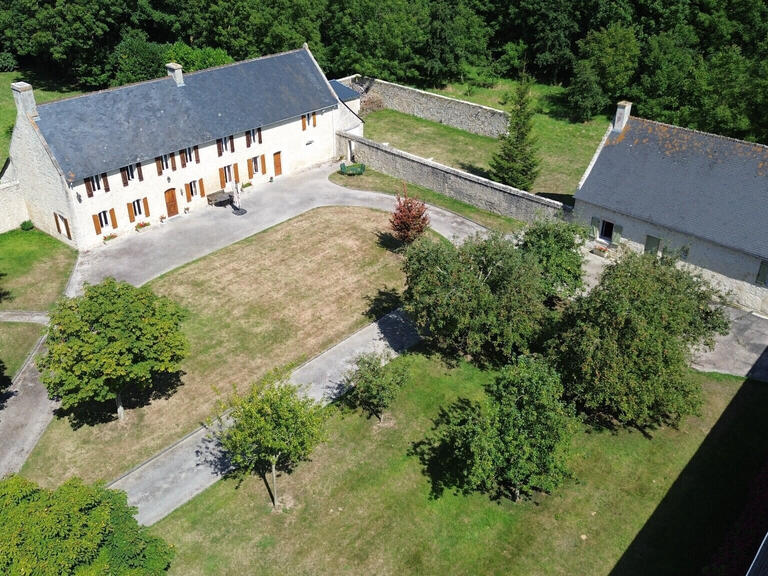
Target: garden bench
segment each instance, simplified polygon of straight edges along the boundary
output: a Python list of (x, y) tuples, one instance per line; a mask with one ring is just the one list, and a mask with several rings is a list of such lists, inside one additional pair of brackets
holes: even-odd
[(344, 175), (362, 175), (365, 170), (365, 164), (359, 163), (347, 165), (343, 162), (340, 166), (340, 173)]
[(212, 206), (227, 204), (231, 203), (231, 194), (224, 190), (220, 190), (206, 196), (208, 204)]

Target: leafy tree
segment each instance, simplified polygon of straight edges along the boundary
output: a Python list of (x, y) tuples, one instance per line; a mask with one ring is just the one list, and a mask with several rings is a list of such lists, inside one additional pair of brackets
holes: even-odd
[(74, 411), (95, 402), (100, 404), (113, 399), (116, 403), (118, 417), (123, 417), (123, 399), (137, 393), (152, 391), (162, 384), (162, 379), (177, 374), (188, 347), (186, 339), (180, 328), (183, 313), (179, 306), (166, 298), (156, 296), (147, 288), (137, 288), (110, 278), (97, 285), (87, 285), (83, 296), (60, 300), (52, 312), (47, 338), (48, 353), (37, 361), (42, 381), (51, 397), (60, 398), (63, 410)]
[(175, 62), (181, 65), (184, 71), (190, 72), (209, 68), (235, 62), (224, 50), (217, 48), (204, 47), (200, 48), (190, 46), (180, 41), (178, 41), (167, 46), (164, 52), (164, 60), (167, 62)]
[(540, 220), (529, 226), (526, 230), (520, 247), (524, 253), (528, 253), (536, 259), (543, 273), (545, 289), (550, 297), (573, 295), (582, 285), (582, 266), (583, 258), (580, 250), (583, 245), (585, 236), (578, 226), (559, 220)]
[(574, 58), (573, 45), (579, 31), (578, 4), (567, 0), (519, 0), (510, 7), (510, 25), (524, 30), (522, 39), (528, 47), (530, 56), (529, 60), (536, 68), (540, 75), (545, 76), (555, 84), (571, 69)]
[(645, 428), (665, 422), (676, 424), (682, 416), (696, 412), (700, 402), (700, 390), (688, 375), (688, 363), (693, 348), (700, 346), (713, 346), (715, 334), (728, 332), (728, 320), (721, 307), (712, 303), (721, 300), (720, 294), (702, 278), (676, 266), (671, 258), (628, 253), (605, 269), (599, 285), (588, 294), (577, 298), (564, 315), (561, 333), (550, 342), (551, 356), (563, 379), (566, 397), (585, 413), (594, 418)]
[(434, 478), (437, 493), (448, 487), (454, 487), (464, 492), (479, 491), (502, 497), (518, 498), (535, 490), (549, 492), (555, 489), (567, 474), (566, 462), (573, 429), (570, 415), (560, 399), (563, 391), (559, 376), (544, 360), (532, 357), (521, 357), (504, 369), (488, 390), (488, 397), (484, 403), (461, 399), (440, 412), (430, 436), (415, 449), (428, 469), (442, 469), (442, 474)]
[(164, 574), (173, 558), (173, 549), (162, 540), (149, 534), (146, 528), (140, 527), (134, 518), (135, 508), (128, 507), (126, 493), (97, 486), (84, 485), (79, 479), (70, 479), (54, 490), (44, 489), (21, 477), (12, 475), (0, 480), (0, 524), (3, 528), (0, 544), (0, 571), (4, 574), (33, 574), (43, 576), (106, 574), (113, 576), (150, 576)]
[(160, 44), (148, 41), (146, 34), (140, 31), (133, 30), (126, 33), (111, 55), (112, 66), (114, 70), (114, 74), (111, 84), (117, 86), (162, 77), (165, 73), (164, 65), (168, 61), (165, 57), (166, 49)]
[(540, 268), (532, 257), (517, 249), (511, 240), (495, 235), (488, 237), (471, 239), (458, 248), (424, 239), (415, 242), (406, 250), (404, 266), (407, 286), (404, 296), (406, 310), (431, 344), (448, 354), (468, 354), (480, 361), (503, 362), (514, 353), (526, 351), (548, 321), (549, 313), (544, 303), (546, 296)]
[(609, 105), (609, 100), (604, 93), (598, 76), (591, 61), (586, 59), (577, 61), (574, 67), (572, 82), (567, 89), (567, 100), (572, 120), (583, 122), (591, 120), (594, 115), (604, 110)]
[(530, 78), (523, 78), (516, 86), (510, 101), (509, 121), (507, 132), (499, 137), (500, 143), (499, 150), (493, 156), (490, 162), (490, 167), (494, 178), (504, 184), (524, 190), (531, 190), (540, 170), (537, 143), (532, 133), (532, 122), (534, 114), (530, 98), (531, 82)]
[(391, 365), (386, 363), (390, 359), (381, 354), (373, 353), (367, 353), (359, 356), (356, 360), (356, 367), (345, 377), (345, 382), (349, 390), (347, 394), (349, 403), (362, 409), (382, 421), (383, 412), (391, 405), (400, 389), (407, 384), (408, 376), (407, 372), (402, 364)]
[(254, 386), (246, 396), (234, 398), (227, 418), (232, 420), (232, 425), (225, 427), (218, 433), (218, 437), (234, 468), (241, 473), (257, 473), (263, 476), (271, 468), (273, 506), (277, 507), (278, 497), (276, 481), (276, 469), (290, 471), (299, 462), (307, 459), (316, 445), (322, 441), (324, 434), (323, 429), (324, 411), (312, 398), (300, 397), (298, 388), (288, 383), (283, 375), (270, 373), (258, 386)]
[(403, 183), (403, 196), (397, 195), (396, 200), (396, 206), (394, 211), (390, 218), (390, 225), (396, 238), (403, 244), (410, 244), (418, 238), (425, 232), (429, 225), (430, 220), (427, 214), (427, 207), (424, 202), (408, 196), (405, 183)]
[(585, 39), (579, 42), (581, 58), (589, 61), (599, 80), (600, 86), (603, 92), (610, 100), (614, 101), (627, 96), (628, 89), (638, 67), (640, 55), (640, 44), (636, 37), (633, 27), (617, 23), (612, 23), (606, 28), (589, 31)]

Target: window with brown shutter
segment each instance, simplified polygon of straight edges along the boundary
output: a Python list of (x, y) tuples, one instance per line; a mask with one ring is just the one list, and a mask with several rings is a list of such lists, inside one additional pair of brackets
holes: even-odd
[(72, 239), (70, 229), (68, 222), (68, 220), (62, 216), (58, 216), (64, 225), (67, 238), (71, 240)]
[(103, 187), (105, 192), (109, 192), (110, 190), (108, 178), (106, 173), (101, 173), (101, 178), (103, 182)]
[(84, 182), (86, 188), (86, 192), (88, 197), (91, 198), (93, 197), (93, 191), (92, 182), (91, 178), (86, 178), (85, 177)]
[(221, 139), (217, 139), (217, 150), (218, 156), (222, 156), (223, 154), (223, 140)]
[(129, 217), (129, 220), (132, 224), (135, 220), (135, 215), (134, 211), (133, 204), (134, 203), (130, 202), (128, 203), (127, 204), (127, 209)]
[(175, 171), (176, 169), (176, 165), (175, 154), (173, 153), (169, 153), (171, 166), (172, 171)]
[(223, 190), (226, 186), (226, 179), (225, 170), (223, 167), (219, 169), (220, 183)]
[(315, 127), (316, 127), (317, 123), (316, 117), (316, 113), (314, 112), (312, 112), (312, 126)]
[(149, 217), (150, 215), (149, 207), (147, 197), (144, 197), (143, 199), (144, 213), (145, 217)]
[(179, 157), (182, 169), (186, 167), (186, 150), (180, 150), (179, 153)]
[(301, 119), (302, 127), (302, 131), (305, 131), (307, 128), (307, 120), (305, 115), (302, 115)]
[(236, 163), (233, 164), (234, 168), (234, 176), (235, 182), (239, 183), (240, 182), (239, 175), (238, 164)]
[(253, 158), (247, 162), (248, 174), (248, 178), (250, 181), (253, 177), (254, 173), (254, 161), (256, 161), (256, 158)]
[(137, 163), (136, 166), (136, 168), (138, 176), (139, 181), (143, 181), (143, 175), (141, 163)]
[(101, 235), (101, 227), (98, 214), (94, 214), (92, 217), (95, 229), (97, 235)]
[(203, 197), (205, 197), (205, 191), (204, 186), (203, 179), (199, 179), (198, 184), (198, 188), (200, 192), (200, 196)]
[(56, 228), (58, 233), (61, 234), (61, 229), (59, 219), (57, 213), (54, 212), (54, 217)]
[(109, 209), (109, 213), (111, 224), (113, 229), (115, 229), (118, 227), (116, 218), (116, 214), (114, 208)]
[(185, 187), (186, 200), (188, 203), (191, 202), (192, 197), (190, 184), (186, 182)]
[(156, 163), (157, 173), (159, 176), (162, 175), (163, 171), (163, 162), (162, 157), (156, 157), (155, 161)]
[(120, 172), (122, 181), (124, 187), (128, 187), (128, 172), (127, 168), (120, 168)]
[(235, 152), (234, 141), (233, 135), (230, 135), (229, 138), (229, 142), (230, 146), (229, 151), (231, 152)]
[(261, 128), (257, 128), (257, 139), (259, 144), (262, 144), (262, 132)]
[(251, 145), (251, 130), (249, 130), (245, 132), (246, 147), (250, 147)]
[(197, 145), (196, 144), (193, 148), (195, 160), (195, 163), (200, 163), (199, 150)]
[(261, 156), (261, 171), (262, 175), (265, 175), (266, 173), (266, 163), (265, 156), (263, 153)]

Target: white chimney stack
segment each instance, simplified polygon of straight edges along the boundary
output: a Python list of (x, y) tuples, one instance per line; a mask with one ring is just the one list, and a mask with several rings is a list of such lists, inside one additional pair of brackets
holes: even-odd
[(17, 110), (17, 114), (23, 114), (36, 119), (38, 116), (34, 94), (32, 86), (26, 82), (15, 82), (11, 84), (14, 100)]
[(626, 125), (629, 119), (631, 111), (632, 103), (628, 101), (620, 101), (617, 105), (616, 113), (613, 125), (613, 132), (621, 132)]
[(168, 75), (172, 77), (178, 86), (184, 86), (184, 82), (182, 69), (182, 65), (172, 62), (166, 64), (166, 70)]

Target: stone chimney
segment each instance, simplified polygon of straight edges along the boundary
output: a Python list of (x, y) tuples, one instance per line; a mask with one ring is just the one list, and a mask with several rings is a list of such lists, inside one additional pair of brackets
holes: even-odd
[(32, 86), (25, 82), (16, 82), (11, 84), (14, 100), (17, 110), (17, 114), (23, 114), (36, 119), (38, 116), (35, 98)]
[(176, 82), (177, 86), (184, 86), (184, 81), (183, 77), (182, 66), (179, 64), (171, 62), (166, 64), (166, 70), (169, 76), (173, 77), (174, 81)]
[(616, 115), (613, 124), (612, 132), (621, 132), (626, 125), (629, 119), (631, 111), (632, 103), (628, 101), (620, 101), (617, 105)]

